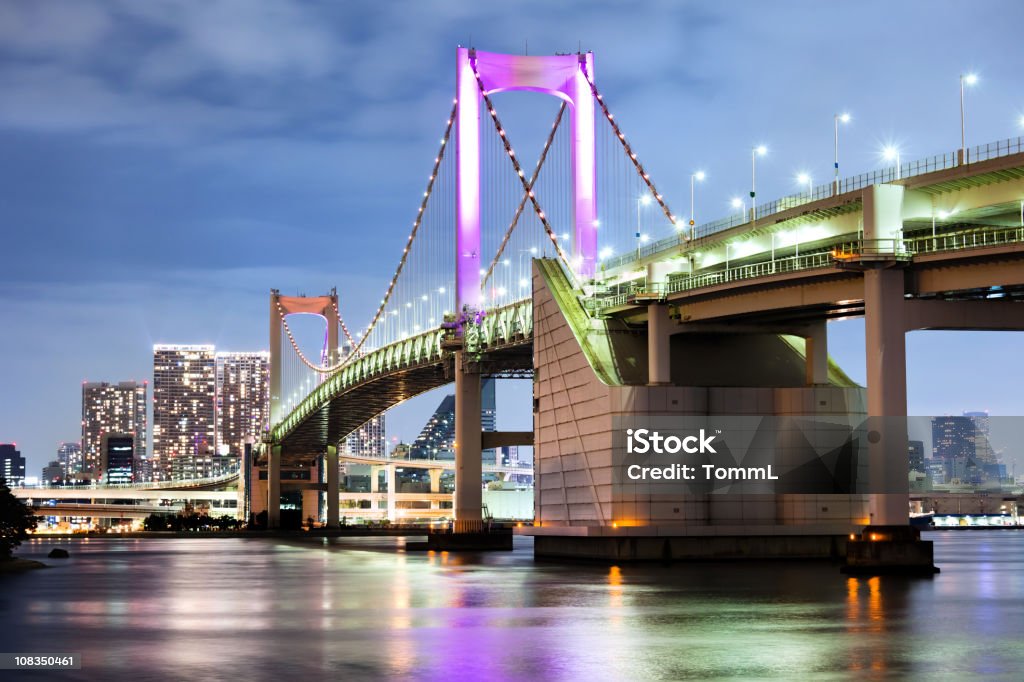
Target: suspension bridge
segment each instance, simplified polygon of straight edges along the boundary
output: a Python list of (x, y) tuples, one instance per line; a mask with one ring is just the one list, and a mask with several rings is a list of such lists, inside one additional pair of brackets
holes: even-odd
[[(828, 552), (828, 542), (869, 524), (906, 525), (906, 436), (871, 444), (872, 477), (887, 494), (777, 496), (740, 504), (721, 495), (665, 503), (623, 498), (611, 486), (612, 417), (625, 415), (858, 414), (878, 418), (906, 416), (905, 332), (920, 329), (1024, 329), (1024, 142), (1017, 138), (907, 163), (788, 196), (707, 224), (693, 226), (670, 209), (595, 83), (593, 55), (515, 56), (458, 48), (455, 97), (398, 265), (368, 324), (353, 331), (341, 317), (336, 292), (320, 297), (290, 297), (271, 292), (271, 426), (258, 456), (267, 484), (254, 495), (265, 499), (271, 526), (278, 522), (282, 469), (324, 466), (328, 526), (338, 524), (338, 443), (370, 418), (411, 397), (449, 383), (455, 383), (455, 531), (473, 532), (481, 529), (481, 451), (489, 441), (534, 445), (537, 488), (535, 515), (538, 553), (620, 556), (622, 537), (673, 536), (680, 546), (633, 542), (630, 553), (688, 551), (688, 538), (794, 534), (806, 539), (800, 553)], [(487, 376), (534, 377), (534, 432), (501, 436), (480, 433), (480, 379)], [(535, 165), (524, 165), (499, 114), (494, 95), (521, 89), (553, 95), (553, 123)], [(826, 321), (856, 315), (867, 319), (867, 387), (858, 387), (828, 359)], [(324, 344), (312, 357), (303, 351), (287, 322), (290, 315), (306, 313), (327, 319)], [(641, 235), (661, 232), (668, 236), (646, 244)]]

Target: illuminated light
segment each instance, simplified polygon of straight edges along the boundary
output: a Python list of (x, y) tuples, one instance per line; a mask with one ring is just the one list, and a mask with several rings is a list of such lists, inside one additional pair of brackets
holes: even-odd
[(560, 237), (564, 240), (568, 240), (570, 237), (571, 236), (567, 233), (563, 233)]
[(838, 115), (838, 117), (839, 121), (843, 123), (847, 123), (851, 120), (851, 116), (849, 113), (845, 112)]
[(641, 243), (647, 243), (650, 239), (649, 235), (645, 234), (642, 234), (640, 238)]
[(755, 151), (757, 155), (762, 156), (766, 154), (767, 150), (766, 146), (762, 145), (758, 145), (754, 150)]
[(508, 266), (512, 265), (510, 259), (504, 259), (503, 261), (503, 265)]
[(856, 538), (855, 534), (850, 533), (849, 538), (851, 540), (856, 540)]
[[(598, 219), (594, 219), (592, 223), (593, 227), (596, 227), (594, 228), (600, 227), (600, 222)], [(1022, 117), (1022, 123), (1024, 123), (1024, 117)]]
[(522, 287), (526, 287), (529, 285), (529, 281), (524, 278), (519, 280), (519, 286)]
[(618, 524), (617, 522), (613, 522), (612, 527), (614, 528), (618, 528)]
[(737, 208), (735, 209), (743, 208), (744, 204), (743, 200), (737, 197), (731, 198), (731, 204), (732, 208)]
[(645, 193), (640, 199), (641, 204), (645, 206), (650, 205), (650, 204), (652, 200), (650, 195), (646, 194)]
[(530, 249), (530, 253), (534, 255), (535, 255), (539, 252), (538, 251), (537, 247), (531, 247)]
[(874, 533), (870, 534), (870, 540), (873, 541), (877, 541), (878, 539), (878, 535)]
[(439, 286), (438, 293), (443, 294), (447, 291), (446, 290), (444, 286), (440, 287)]
[(698, 172), (694, 173), (694, 177), (696, 181), (704, 181), (706, 177), (706, 173), (703, 171), (696, 171)]
[(612, 256), (614, 252), (611, 247), (605, 247), (600, 250), (599, 255), (599, 260), (604, 260)]
[(421, 300), (426, 301), (428, 300), (428, 295), (425, 294), (421, 296)]
[(800, 172), (796, 177), (797, 182), (803, 184), (807, 184), (811, 182), (811, 178), (808, 173)]
[(978, 76), (973, 73), (969, 73), (962, 76), (963, 81), (967, 85), (975, 85), (978, 80)]

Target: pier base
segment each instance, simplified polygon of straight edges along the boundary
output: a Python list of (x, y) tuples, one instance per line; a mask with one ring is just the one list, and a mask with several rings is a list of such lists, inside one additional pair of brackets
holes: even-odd
[(847, 564), (842, 568), (843, 573), (858, 575), (897, 574), (910, 575), (933, 575), (941, 570), (934, 565), (933, 542), (920, 540), (920, 529), (907, 525), (872, 525), (864, 528), (859, 536), (851, 536), (847, 545)]
[(432, 533), (428, 534), (426, 542), (414, 542), (406, 544), (406, 550), (414, 551), (511, 551), (513, 547), (513, 535), (510, 529), (499, 529), (490, 531), (476, 532)]

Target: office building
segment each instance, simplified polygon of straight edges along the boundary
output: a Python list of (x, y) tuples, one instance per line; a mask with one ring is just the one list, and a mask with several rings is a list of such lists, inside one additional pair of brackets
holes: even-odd
[(908, 443), (909, 467), (910, 471), (925, 472), (924, 453), (924, 445), (923, 441), (917, 440), (910, 440)]
[(61, 442), (57, 450), (57, 460), (62, 468), (62, 478), (67, 478), (68, 472), (80, 472), (82, 469), (82, 452), (81, 445), (76, 442)]
[(5, 479), (9, 487), (19, 487), (24, 485), (26, 464), (25, 459), (17, 448), (16, 443), (0, 443), (0, 477)]
[(109, 485), (129, 484), (135, 481), (135, 453), (134, 438), (132, 434), (124, 434), (108, 433), (103, 436), (101, 443), (102, 458), (101, 462), (102, 480)]
[(214, 454), (216, 441), (216, 365), (213, 345), (154, 345), (153, 433), (152, 474), (155, 480), (166, 480), (171, 474), (173, 459), (183, 456), (202, 457)]
[(384, 457), (386, 453), (385, 430), (385, 414), (383, 413), (373, 418), (361, 426), (346, 438), (343, 444), (343, 450), (344, 454), (372, 457)]
[(45, 485), (60, 484), (64, 482), (65, 474), (65, 468), (59, 460), (53, 460), (43, 467), (41, 475), (41, 483)]
[(422, 429), (420, 434), (412, 444), (410, 450), (410, 459), (433, 459), (450, 460), (454, 459), (454, 418), (455, 400), (454, 395), (447, 395), (442, 400)]
[(265, 430), (269, 428), (269, 351), (255, 352), (217, 352), (215, 356), (216, 376), (216, 454), (220, 456), (241, 457), (246, 442), (259, 442)]
[(943, 416), (932, 418), (932, 457), (944, 460), (973, 457), (975, 453), (975, 426), (973, 421), (970, 417), (962, 416)]
[(104, 382), (86, 382), (82, 384), (82, 418), (81, 465), (73, 467), (69, 462), (68, 474), (79, 473), (97, 474), (101, 466), (101, 439), (105, 434), (114, 433), (131, 434), (137, 451), (136, 457), (146, 457), (145, 446), (147, 434), (147, 410), (148, 382), (123, 381), (116, 384)]

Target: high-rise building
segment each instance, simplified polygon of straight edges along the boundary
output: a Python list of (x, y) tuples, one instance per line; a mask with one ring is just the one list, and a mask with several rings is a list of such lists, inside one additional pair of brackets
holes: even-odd
[(923, 441), (917, 440), (908, 440), (909, 470), (914, 471), (925, 473), (924, 452), (924, 445)]
[(24, 484), (26, 463), (25, 459), (17, 448), (16, 443), (0, 443), (0, 476), (5, 479), (9, 487), (19, 487)]
[(213, 345), (154, 345), (153, 439), (152, 472), (153, 479), (162, 480), (170, 479), (172, 459), (179, 456), (205, 456), (214, 454), (216, 439), (216, 365)]
[(269, 351), (255, 352), (217, 352), (215, 356), (216, 372), (216, 406), (217, 412), (216, 453), (221, 456), (242, 457), (246, 441), (259, 442), (263, 433), (269, 426)]
[[(431, 417), (424, 426), (419, 436), (413, 443), (410, 450), (410, 459), (454, 459), (455, 395), (447, 395), (440, 403)], [(481, 384), (481, 423), (482, 431), (496, 431), (496, 410), (495, 383), (493, 379), (485, 379)], [(495, 463), (496, 455), (494, 448), (482, 451), (482, 460), (487, 463)]]
[(998, 460), (995, 453), (992, 448), (990, 440), (991, 436), (989, 413), (982, 411), (980, 412), (964, 412), (963, 416), (971, 420), (974, 427), (974, 434), (972, 440), (974, 447), (974, 454), (976, 461), (979, 465), (988, 464), (996, 464)]
[(58, 484), (63, 482), (65, 478), (65, 468), (59, 460), (52, 460), (42, 469), (41, 478), (42, 485)]
[(130, 434), (106, 433), (103, 437), (101, 443), (101, 450), (102, 454), (101, 467), (104, 481), (109, 485), (128, 484), (135, 481), (134, 437)]
[(123, 381), (116, 384), (104, 382), (85, 382), (82, 386), (82, 420), (81, 465), (75, 467), (69, 462), (68, 474), (86, 472), (94, 475), (101, 469), (101, 439), (105, 434), (114, 433), (132, 434), (136, 450), (135, 456), (142, 458), (146, 456), (145, 447), (147, 432), (147, 404), (148, 382)]
[(410, 459), (454, 459), (454, 421), (455, 399), (454, 395), (446, 395), (422, 429), (420, 434), (410, 447)]
[(66, 478), (69, 472), (79, 472), (82, 468), (82, 453), (80, 444), (76, 442), (61, 442), (57, 451), (57, 460), (63, 469), (62, 474), (62, 478)]
[(975, 426), (973, 421), (970, 417), (958, 416), (943, 416), (932, 418), (932, 457), (944, 460), (973, 457), (975, 453), (974, 441), (975, 433)]
[(382, 457), (386, 455), (385, 429), (385, 414), (383, 413), (374, 417), (348, 436), (343, 443), (343, 454), (356, 455), (367, 457)]

